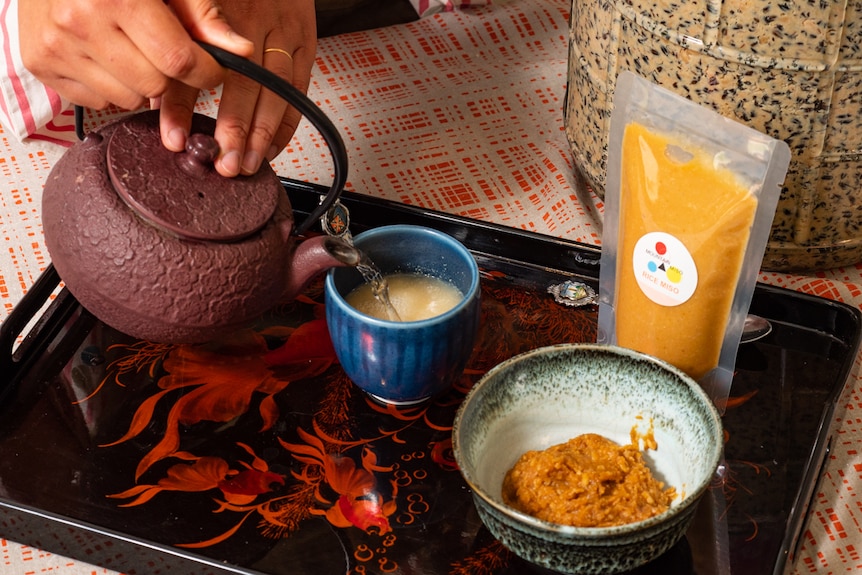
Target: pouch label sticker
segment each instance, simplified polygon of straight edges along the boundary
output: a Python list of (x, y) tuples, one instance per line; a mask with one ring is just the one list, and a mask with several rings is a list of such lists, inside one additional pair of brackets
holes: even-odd
[(650, 232), (641, 237), (636, 243), (632, 256), (633, 269), (637, 283), (644, 294), (652, 301), (662, 306), (671, 307), (684, 303), (695, 293), (698, 281), (697, 269), (694, 261), (686, 246), (675, 237), (665, 232)]

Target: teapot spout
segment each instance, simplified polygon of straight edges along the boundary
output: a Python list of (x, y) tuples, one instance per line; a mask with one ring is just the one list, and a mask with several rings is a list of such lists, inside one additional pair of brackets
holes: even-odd
[(294, 253), (290, 266), (288, 279), (284, 297), (288, 301), (292, 300), (303, 291), (312, 280), (321, 273), (333, 267), (340, 267), (355, 266), (359, 264), (362, 255), (360, 251), (342, 238), (330, 236), (317, 236), (300, 242)]

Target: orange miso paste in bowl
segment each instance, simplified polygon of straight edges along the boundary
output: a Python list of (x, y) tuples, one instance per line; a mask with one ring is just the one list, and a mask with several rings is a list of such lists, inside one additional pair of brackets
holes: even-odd
[(616, 296), (616, 344), (664, 359), (698, 381), (718, 365), (721, 348), (758, 201), (748, 188), (740, 183), (734, 174), (718, 165), (714, 156), (689, 147), (682, 149), (669, 137), (652, 131), (637, 122), (626, 127), (623, 139), (621, 177)]
[[(662, 513), (669, 508), (676, 494), (675, 488), (669, 487), (654, 477), (645, 461), (633, 432), (632, 444), (621, 445), (599, 434), (585, 433), (543, 450), (526, 451), (504, 477), (502, 492), (503, 502), (522, 512), (548, 522), (579, 527), (608, 527), (641, 521)], [(645, 447), (655, 449), (655, 440)]]

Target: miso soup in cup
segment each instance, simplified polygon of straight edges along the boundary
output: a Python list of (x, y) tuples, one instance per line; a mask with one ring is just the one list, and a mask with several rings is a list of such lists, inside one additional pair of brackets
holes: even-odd
[(393, 225), (372, 229), (356, 236), (355, 245), (381, 273), (389, 285), (389, 295), (398, 315), (394, 317), (377, 301), (364, 275), (354, 268), (331, 269), (327, 275), (325, 285), (326, 319), (336, 354), (346, 374), (357, 386), (377, 400), (385, 403), (410, 404), (424, 401), (448, 389), (461, 374), (472, 351), (479, 323), (480, 311), (480, 284), (478, 267), (471, 253), (459, 242), (447, 234), (426, 227), (407, 225)]

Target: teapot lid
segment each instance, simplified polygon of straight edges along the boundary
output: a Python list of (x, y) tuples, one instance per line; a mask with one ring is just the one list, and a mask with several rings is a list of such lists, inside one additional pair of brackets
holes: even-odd
[(107, 161), (109, 176), (118, 194), (145, 222), (183, 238), (207, 241), (235, 241), (251, 235), (263, 227), (273, 217), (282, 189), (276, 175), (266, 165), (254, 175), (229, 178), (216, 173), (213, 163), (218, 153), (218, 146), (214, 139), (215, 119), (195, 113), (185, 151), (177, 153), (164, 148), (160, 138), (158, 110), (133, 115), (122, 120), (111, 135), (107, 147)]

